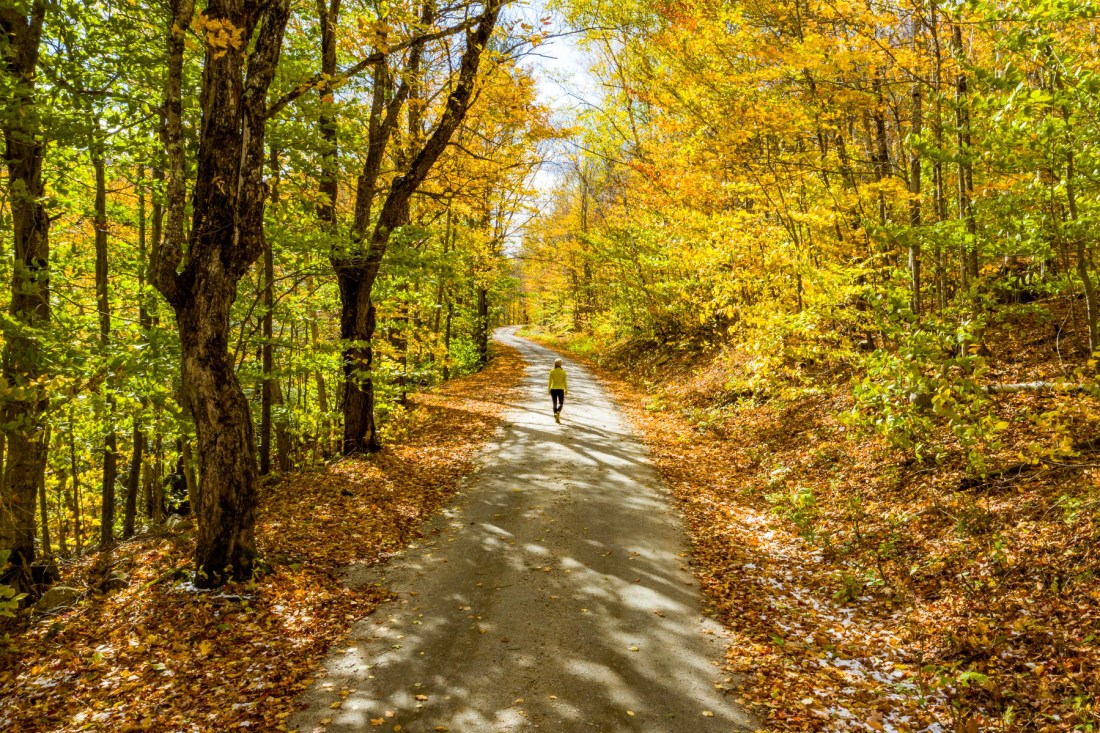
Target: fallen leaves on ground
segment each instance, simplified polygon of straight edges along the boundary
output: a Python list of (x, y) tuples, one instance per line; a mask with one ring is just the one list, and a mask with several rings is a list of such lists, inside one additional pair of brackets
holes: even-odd
[[(198, 593), (176, 578), (174, 570), (188, 565), (194, 541), (186, 534), (160, 533), (120, 544), (109, 557), (110, 565), (130, 573), (130, 586), (110, 596), (91, 593), (75, 608), (53, 618), (40, 618), (13, 638), (13, 648), (0, 657), (0, 731), (175, 731), (280, 730), (329, 646), (388, 596), (384, 588), (347, 589), (340, 580), (339, 569), (348, 563), (381, 563), (418, 536), (420, 525), (452, 497), (461, 478), (471, 470), (477, 453), (500, 425), (502, 412), (522, 379), (522, 361), (515, 350), (497, 345), (497, 356), (484, 372), (454, 381), (436, 391), (411, 396), (411, 419), (400, 441), (365, 459), (347, 459), (327, 468), (296, 474), (264, 488), (257, 530), (257, 546), (271, 569), (252, 583), (230, 585), (216, 592)], [(87, 588), (108, 558), (88, 556), (65, 571), (64, 584)]]
[[(736, 694), (775, 731), (1088, 731), (1100, 728), (1100, 533), (1097, 467), (1084, 464), (1000, 478), (964, 491), (965, 465), (959, 455), (931, 466), (910, 462), (875, 439), (846, 426), (840, 417), (851, 407), (845, 384), (798, 397), (760, 402), (715, 401), (729, 366), (709, 357), (673, 359), (652, 353), (620, 362), (623, 371), (594, 367), (624, 408), (678, 501), (691, 534), (693, 567), (717, 616), (731, 633), (727, 667), (740, 683)], [(1004, 399), (1005, 412), (1035, 409), (1033, 395)], [(1037, 435), (1006, 436), (1005, 461), (1012, 461), (1012, 437), (1020, 443)], [(655, 375), (648, 389), (637, 378), (643, 372)], [(653, 370), (638, 366), (649, 357)], [(631, 383), (615, 376), (631, 373)]]

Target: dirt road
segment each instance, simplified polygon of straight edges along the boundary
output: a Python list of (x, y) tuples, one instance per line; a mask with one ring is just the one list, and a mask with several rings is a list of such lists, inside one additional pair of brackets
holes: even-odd
[(736, 706), (717, 661), (723, 656), (723, 630), (701, 614), (698, 588), (687, 567), (683, 530), (655, 471), (615, 405), (590, 373), (566, 359), (570, 385), (561, 425), (553, 420), (545, 381), (556, 353), (514, 335), (514, 329), (499, 329), (496, 338), (519, 349), (529, 365), (523, 399), (510, 408), (505, 435), (488, 451), (451, 509), (428, 529), (427, 536), (382, 571), (350, 569), (350, 583), (381, 582), (399, 597), (353, 627), (349, 640), (333, 649), (325, 665), (327, 671), (302, 698), (307, 708), (289, 722), (300, 731), (379, 731), (478, 733), (493, 731), (634, 731), (680, 733), (753, 730), (750, 718)]

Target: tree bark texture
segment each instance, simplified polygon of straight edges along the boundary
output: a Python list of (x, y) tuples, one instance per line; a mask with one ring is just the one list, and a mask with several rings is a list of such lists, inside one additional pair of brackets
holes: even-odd
[[(266, 94), (275, 73), (289, 12), (288, 0), (212, 0), (203, 12), (206, 18), (239, 33), (239, 41), (223, 47), (206, 44), (201, 99), (203, 113), (192, 202), (193, 218), (184, 259), (179, 202), (169, 199), (169, 220), (165, 240), (155, 254), (153, 269), (156, 286), (175, 310), (181, 343), (182, 400), (194, 419), (202, 484), (195, 510), (198, 522), (196, 557), (196, 584), (207, 587), (250, 575), (255, 554), (254, 535), (257, 472), (253, 428), (247, 399), (238, 382), (228, 344), (230, 311), (241, 279), (263, 252), (264, 183)], [(166, 128), (170, 162), (170, 191), (181, 192), (182, 154), (180, 121), (169, 113)], [(176, 15), (170, 35), (169, 52), (182, 54), (182, 30), (189, 24), (177, 14), (190, 0), (175, 0)], [(169, 78), (167, 108), (177, 104), (181, 80)], [(170, 58), (170, 70), (183, 67)]]
[[(331, 233), (336, 221), (336, 209), (338, 194), (338, 175), (337, 164), (338, 148), (337, 127), (332, 108), (334, 97), (331, 89), (327, 88), (322, 91), (322, 111), (319, 117), (319, 127), (322, 143), (320, 187), (321, 199), (317, 209), (317, 215), (325, 231)], [(321, 34), (321, 72), (328, 78), (335, 77), (337, 71), (336, 30), (339, 19), (341, 0), (317, 0)]]
[(49, 285), (49, 218), (44, 206), (43, 152), (35, 109), (35, 76), (46, 9), (45, 0), (33, 0), (26, 16), (9, 2), (0, 7), (0, 27), (9, 49), (3, 65), (9, 92), (3, 102), (2, 119), (13, 234), (12, 296), (10, 306), (11, 320), (4, 333), (3, 378), (6, 388), (19, 391), (6, 396), (0, 418), (7, 447), (8, 460), (0, 501), (0, 550), (11, 550), (10, 561), (17, 569), (35, 561), (35, 508), (46, 462), (47, 430), (44, 418), (48, 400), (40, 380), (46, 373), (39, 331), (50, 324)]

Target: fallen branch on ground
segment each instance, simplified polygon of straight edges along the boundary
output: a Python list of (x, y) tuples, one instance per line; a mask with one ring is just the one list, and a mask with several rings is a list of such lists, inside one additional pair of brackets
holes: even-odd
[(1083, 392), (1091, 392), (1097, 389), (1097, 385), (1090, 383), (1080, 384), (1039, 381), (1034, 382), (986, 385), (982, 387), (982, 391), (988, 394), (1032, 392), (1072, 393)]

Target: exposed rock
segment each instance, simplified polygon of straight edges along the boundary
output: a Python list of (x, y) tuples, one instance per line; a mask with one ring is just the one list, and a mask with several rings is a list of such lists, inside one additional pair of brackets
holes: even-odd
[(81, 591), (67, 586), (54, 586), (45, 592), (39, 600), (34, 605), (35, 610), (41, 613), (51, 612), (58, 609), (71, 607), (76, 604), (82, 595)]
[(173, 514), (168, 517), (166, 524), (167, 530), (182, 532), (191, 530), (195, 525), (190, 517), (181, 516), (177, 514)]
[(921, 411), (930, 411), (933, 407), (933, 402), (932, 395), (925, 391), (913, 391), (908, 396), (909, 402)]
[(101, 587), (105, 593), (111, 593), (122, 589), (128, 587), (129, 583), (129, 576), (126, 572), (115, 570), (109, 576), (103, 583)]

